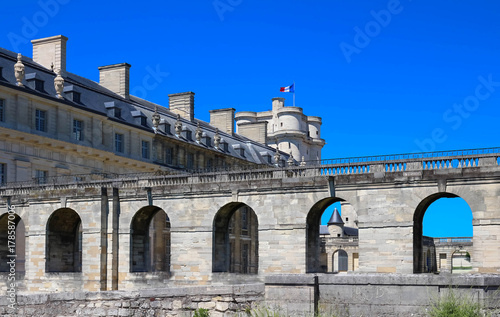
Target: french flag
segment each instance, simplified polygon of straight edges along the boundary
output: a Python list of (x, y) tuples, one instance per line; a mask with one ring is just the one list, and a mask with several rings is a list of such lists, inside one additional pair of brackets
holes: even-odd
[(280, 92), (289, 92), (294, 93), (294, 84), (291, 85), (286, 87), (282, 87), (280, 88)]

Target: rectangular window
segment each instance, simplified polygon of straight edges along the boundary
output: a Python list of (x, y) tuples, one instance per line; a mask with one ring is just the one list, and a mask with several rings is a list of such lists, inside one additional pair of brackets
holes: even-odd
[(173, 164), (173, 148), (167, 146), (166, 151), (165, 163), (171, 165)]
[(81, 94), (77, 92), (73, 92), (73, 101), (76, 103), (81, 103)]
[(36, 182), (39, 184), (46, 184), (48, 175), (47, 171), (43, 170), (36, 170), (35, 179), (36, 177)]
[(241, 211), (241, 222), (242, 230), (248, 230), (248, 213), (246, 208), (243, 208)]
[(121, 118), (121, 109), (119, 108), (115, 108), (114, 111), (114, 116), (117, 118)]
[(193, 169), (194, 165), (194, 154), (190, 153), (188, 153), (187, 156), (187, 169)]
[(147, 141), (142, 141), (142, 158), (147, 159), (151, 158), (150, 157), (150, 151), (149, 142)]
[(5, 121), (5, 101), (4, 99), (0, 99), (0, 120), (1, 122)]
[(34, 81), (35, 86), (35, 90), (42, 92), (44, 92), (44, 81), (36, 79)]
[(124, 146), (123, 142), (124, 138), (123, 134), (121, 134), (115, 133), (115, 150), (116, 152), (123, 153), (124, 151)]
[(4, 185), (6, 182), (6, 164), (2, 163), (1, 165), (0, 163), (0, 185)]
[(46, 127), (47, 129), (46, 122), (46, 111), (40, 110), (41, 109), (36, 109), (35, 118), (35, 127), (37, 131), (47, 132), (46, 131)]
[(143, 117), (145, 116), (141, 117), (141, 125), (145, 127), (147, 127), (147, 117)]
[(78, 141), (82, 141), (83, 139), (83, 121), (74, 119), (73, 122), (73, 138)]

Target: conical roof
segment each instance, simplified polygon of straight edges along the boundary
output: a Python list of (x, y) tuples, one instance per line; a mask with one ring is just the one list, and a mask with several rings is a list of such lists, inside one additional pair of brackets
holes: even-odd
[(339, 211), (335, 208), (330, 219), (327, 224), (330, 225), (335, 225), (333, 224), (339, 225), (339, 224), (343, 225), (344, 223), (342, 219), (341, 218)]

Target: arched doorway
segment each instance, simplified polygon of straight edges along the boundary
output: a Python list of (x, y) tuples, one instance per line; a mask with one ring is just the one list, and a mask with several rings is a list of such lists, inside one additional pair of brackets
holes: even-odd
[(472, 269), (470, 253), (467, 250), (463, 249), (459, 249), (455, 251), (454, 251), (451, 258), (451, 272), (456, 274), (457, 273), (470, 273)]
[(333, 272), (347, 272), (348, 270), (348, 255), (346, 251), (341, 249), (339, 249), (333, 253), (332, 258), (333, 268)]
[(170, 251), (171, 246), (170, 225), (170, 221), (167, 215), (161, 208), (154, 206), (148, 206), (140, 209), (134, 216), (131, 223), (130, 264), (130, 272), (170, 272)]
[(46, 236), (46, 272), (81, 272), (82, 268), (82, 231), (81, 218), (74, 210), (67, 208), (62, 208), (53, 212), (47, 223)]
[[(310, 210), (307, 216), (306, 223), (306, 273), (328, 272), (325, 259), (329, 259), (334, 249), (341, 248), (352, 238), (357, 241), (358, 230), (357, 229), (357, 215), (352, 205), (343, 199), (336, 197), (332, 197), (323, 199), (316, 203)], [(324, 222), (332, 216), (332, 206), (342, 210), (342, 217), (331, 228), (329, 223), (322, 225), (322, 216)], [(324, 254), (328, 252), (328, 257)], [(327, 248), (331, 251), (326, 252)]]
[(5, 213), (0, 218), (0, 258), (4, 260), (0, 262), (0, 272), (10, 272), (12, 268), (10, 263), (10, 259), (14, 259), (15, 261), (13, 265), (16, 273), (25, 274), (25, 226), (23, 221), (19, 215), (10, 213), (9, 214)]
[(431, 195), (423, 200), (417, 207), (414, 215), (413, 236), (413, 245), (414, 273), (428, 273), (452, 269), (448, 262), (450, 250), (456, 248), (455, 244), (458, 245), (468, 244), (472, 245), (472, 213), (469, 206), (463, 199), (456, 195), (451, 193), (442, 192)]
[(258, 218), (252, 208), (242, 203), (229, 203), (220, 209), (215, 216), (213, 226), (213, 272), (224, 272), (250, 274), (258, 274)]

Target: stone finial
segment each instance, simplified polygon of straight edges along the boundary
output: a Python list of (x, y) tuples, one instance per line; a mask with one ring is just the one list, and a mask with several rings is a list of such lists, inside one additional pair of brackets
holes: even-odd
[(23, 63), (22, 62), (22, 54), (20, 53), (19, 52), (17, 58), (17, 62), (14, 66), (15, 73), (15, 77), (17, 82), (17, 86), (21, 87), (25, 87), (24, 86), (22, 83), (23, 79), (24, 81), (25, 71), (25, 67)]
[(290, 153), (288, 160), (287, 161), (287, 162), (289, 166), (293, 166), (294, 164), (294, 160), (293, 155), (291, 150)]
[(214, 147), (217, 149), (219, 149), (219, 146), (221, 141), (221, 137), (219, 133), (219, 129), (217, 127), (216, 130), (214, 137)]
[(199, 121), (197, 124), (197, 128), (195, 132), (195, 134), (196, 142), (200, 143), (201, 142), (202, 134), (203, 134), (202, 130), (200, 126), (200, 125)]
[(280, 156), (278, 148), (276, 148), (276, 151), (274, 155), (275, 165), (278, 166), (279, 166), (280, 162), (280, 160), (281, 156)]
[(300, 163), (300, 166), (306, 166), (305, 158), (306, 157), (302, 156), (302, 159)]
[(180, 120), (180, 116), (181, 115), (177, 114), (177, 119), (174, 126), (176, 136), (179, 137), (181, 135), (182, 129), (182, 124)]
[(62, 92), (63, 94), (64, 84), (64, 79), (61, 75), (61, 71), (60, 69), (56, 69), (56, 73), (57, 75), (54, 80), (54, 85), (56, 93), (56, 97), (60, 99), (63, 99)]
[(155, 108), (153, 115), (152, 116), (153, 131), (154, 130), (156, 134), (157, 132), (157, 130), (160, 123), (161, 118), (159, 114), (158, 113), (158, 109), (156, 105)]

